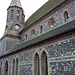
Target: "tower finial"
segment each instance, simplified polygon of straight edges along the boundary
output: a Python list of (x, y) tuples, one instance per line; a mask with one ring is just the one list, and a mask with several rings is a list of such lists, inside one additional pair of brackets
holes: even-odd
[(12, 0), (10, 6), (8, 7), (12, 6), (16, 6), (22, 8), (20, 0)]

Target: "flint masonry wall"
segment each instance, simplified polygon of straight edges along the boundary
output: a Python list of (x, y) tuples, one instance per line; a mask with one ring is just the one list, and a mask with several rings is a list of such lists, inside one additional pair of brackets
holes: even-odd
[(47, 62), (48, 68), (48, 73), (49, 75), (53, 75), (57, 74), (60, 75), (60, 74), (64, 75), (68, 75), (75, 74), (75, 66), (74, 68), (75, 62), (75, 57), (74, 59), (75, 51), (75, 37), (73, 36), (74, 37), (63, 39), (65, 40), (61, 40), (57, 42), (53, 43), (49, 43), (43, 46), (37, 48), (37, 47), (33, 49), (27, 50), (21, 53), (13, 55), (12, 56), (1, 59), (0, 62), (2, 62), (2, 66), (1, 70), (2, 74), (3, 75), (4, 71), (4, 69), (5, 61), (7, 60), (9, 65), (8, 66), (8, 75), (12, 75), (12, 65), (13, 67), (12, 63), (13, 64), (12, 62), (15, 57), (15, 61), (18, 56), (19, 61), (18, 68), (19, 66), (18, 71), (18, 75), (34, 75), (34, 57), (35, 53), (38, 53), (39, 55), (40, 73), (42, 73), (41, 70), (41, 66), (40, 66), (41, 64), (44, 64), (40, 62), (41, 58), (40, 54), (41, 56), (42, 51), (45, 51), (47, 55), (47, 59), (48, 63)]
[[(70, 21), (75, 18), (75, 1), (72, 1), (72, 2), (68, 4), (63, 6), (63, 8), (62, 8), (58, 11), (56, 11), (56, 12), (45, 19), (43, 19), (43, 21), (38, 23), (38, 24), (33, 26), (33, 27), (30, 28), (26, 31), (21, 34), (22, 40), (22, 42), (30, 40), (36, 37), (41, 35), (40, 32), (40, 27), (42, 26), (43, 27), (43, 31), (42, 34), (43, 34), (55, 28), (56, 27), (57, 27), (65, 23), (64, 18), (64, 12), (67, 11), (68, 12), (69, 20), (68, 18), (67, 22)], [(53, 27), (50, 27), (48, 24), (51, 18), (54, 18), (55, 22), (53, 25)], [(31, 31), (34, 29), (35, 30), (34, 37), (31, 35)], [(27, 34), (27, 39), (26, 37)], [(56, 9), (58, 9), (57, 7)]]

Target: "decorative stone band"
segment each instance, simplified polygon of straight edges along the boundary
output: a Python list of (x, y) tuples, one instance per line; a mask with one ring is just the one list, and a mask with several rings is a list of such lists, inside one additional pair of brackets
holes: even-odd
[(10, 50), (9, 51), (8, 53), (3, 53), (5, 54), (0, 55), (0, 57), (7, 55), (10, 53), (17, 51), (23, 48), (25, 48), (31, 45), (36, 43), (47, 39), (58, 35), (64, 33), (68, 31), (73, 30), (75, 29), (75, 18), (74, 20), (67, 22), (64, 24), (55, 28), (48, 32), (33, 39), (23, 43), (19, 44), (15, 46)]

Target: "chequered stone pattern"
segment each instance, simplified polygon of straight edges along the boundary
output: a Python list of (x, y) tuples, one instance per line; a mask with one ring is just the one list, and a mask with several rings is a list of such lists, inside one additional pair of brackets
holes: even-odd
[(52, 68), (51, 69), (50, 75), (75, 75), (75, 61), (64, 61), (66, 62), (62, 61), (64, 62), (54, 62), (50, 63), (50, 66), (48, 66)]
[(33, 57), (34, 49), (33, 51), (29, 51), (18, 55), (19, 57), (19, 62), (30, 61), (34, 60), (33, 59)]
[(28, 64), (30, 65), (20, 65), (19, 68), (20, 72), (19, 70), (19, 75), (33, 75), (32, 72), (31, 67), (32, 69), (32, 64)]
[(53, 57), (68, 56), (69, 55), (75, 55), (75, 39), (69, 39), (71, 40), (64, 41), (51, 45), (45, 48), (49, 49), (48, 50), (50, 57), (49, 55), (50, 58)]

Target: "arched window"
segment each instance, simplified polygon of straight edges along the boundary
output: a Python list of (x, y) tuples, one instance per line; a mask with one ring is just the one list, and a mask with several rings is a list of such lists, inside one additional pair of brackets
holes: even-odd
[(12, 75), (16, 74), (15, 73), (15, 58), (13, 59), (12, 70)]
[(48, 23), (49, 27), (54, 27), (56, 23), (55, 19), (52, 17), (49, 21)]
[(47, 56), (45, 52), (43, 50), (41, 57), (41, 67), (42, 75), (48, 75), (48, 67), (47, 60)]
[(35, 37), (33, 36), (35, 36), (35, 31), (34, 28), (31, 32), (31, 36)]
[(1, 75), (2, 63), (1, 61), (0, 66), (0, 75)]
[(64, 20), (66, 23), (69, 18), (69, 16), (67, 11), (65, 11), (64, 14)]
[(20, 12), (21, 11), (17, 10), (17, 18), (18, 22), (20, 18)]
[(39, 56), (36, 52), (34, 59), (34, 75), (39, 75)]
[(27, 33), (26, 36), (26, 40), (27, 42), (28, 37)]
[(6, 61), (5, 64), (4, 75), (8, 75), (8, 61)]
[(43, 32), (43, 26), (40, 26), (40, 34), (44, 33)]
[(12, 8), (11, 13), (11, 20), (13, 20), (14, 10)]
[(18, 57), (16, 60), (16, 74), (14, 75), (18, 75)]

